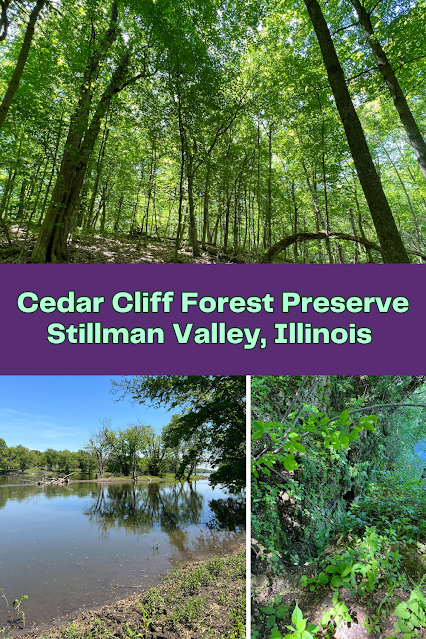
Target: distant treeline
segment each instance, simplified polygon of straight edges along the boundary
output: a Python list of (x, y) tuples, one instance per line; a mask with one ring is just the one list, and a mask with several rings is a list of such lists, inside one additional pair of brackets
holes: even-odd
[(183, 452), (182, 446), (169, 447), (165, 438), (170, 426), (164, 427), (161, 434), (157, 434), (152, 427), (141, 424), (130, 425), (125, 429), (112, 430), (110, 420), (103, 419), (98, 432), (92, 436), (85, 447), (76, 451), (47, 449), (43, 452), (20, 445), (7, 447), (6, 441), (0, 438), (0, 470), (6, 472), (16, 470), (23, 472), (29, 468), (67, 473), (77, 469), (86, 474), (96, 473), (102, 478), (106, 472), (125, 475), (138, 474), (146, 474), (157, 476), (166, 473), (173, 473), (181, 477), (188, 471), (188, 476), (193, 473), (201, 459), (197, 456), (189, 469), (186, 467), (178, 474)]

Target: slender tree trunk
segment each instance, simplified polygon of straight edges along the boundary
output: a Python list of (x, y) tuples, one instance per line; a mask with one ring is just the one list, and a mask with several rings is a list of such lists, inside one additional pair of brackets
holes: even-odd
[(408, 205), (412, 215), (415, 232), (417, 247), (418, 251), (422, 251), (424, 247), (416, 214), (410, 197), (403, 180), (397, 167), (387, 150), (383, 143), (380, 140), (380, 145), (381, 145), (389, 161), (394, 169), (403, 190), (407, 200)]
[(15, 94), (19, 86), (20, 80), (25, 66), (32, 40), (34, 35), (35, 25), (40, 13), (40, 12), (46, 3), (46, 0), (37, 0), (36, 4), (31, 12), (21, 49), (13, 74), (0, 107), (0, 131), (7, 116), (8, 111), (13, 100)]
[(24, 178), (21, 185), (20, 193), (18, 202), (18, 206), (17, 217), (19, 221), (19, 225), (21, 222), (21, 218), (23, 217), (25, 209), (25, 199), (28, 183), (26, 178)]
[[(302, 159), (302, 165), (304, 170), (305, 176), (309, 191), (311, 195), (312, 203), (316, 218), (316, 228), (317, 232), (324, 230), (326, 234), (326, 240), (325, 240), (328, 259), (330, 264), (334, 263), (334, 260), (329, 239), (328, 238), (328, 233), (326, 229), (326, 225), (321, 213), (318, 203), (318, 198), (316, 190), (316, 187), (312, 184), (304, 159)], [(320, 262), (322, 262), (322, 251), (319, 245), (318, 248), (320, 258)]]
[(102, 170), (102, 166), (105, 152), (106, 145), (109, 133), (109, 128), (107, 128), (105, 123), (104, 132), (102, 138), (99, 151), (96, 169), (96, 174), (91, 197), (88, 210), (86, 224), (87, 228), (91, 228), (94, 206), (96, 198), (98, 192), (99, 182)]
[(388, 263), (409, 263), (409, 257), (403, 244), (380, 180), (373, 162), (362, 127), (351, 99), (344, 76), (328, 27), (317, 0), (303, 0), (308, 12), (315, 30), (330, 84), (362, 188), (371, 213), (377, 234), (382, 250), (383, 262)]
[[(295, 185), (293, 179), (291, 187), (291, 191), (293, 207), (294, 215), (294, 228), (293, 233), (296, 234), (298, 233), (298, 209), (295, 192)], [(297, 242), (293, 244), (294, 250), (294, 261), (297, 263), (299, 259), (298, 252), (298, 244)]]
[(117, 214), (114, 225), (114, 233), (117, 233), (119, 230), (119, 226), (122, 208), (124, 197), (124, 193), (122, 193), (120, 197), (120, 199)]
[(265, 248), (269, 249), (272, 245), (272, 148), (273, 128), (270, 122), (268, 133), (268, 172), (267, 195), (265, 240), (264, 244)]
[(108, 186), (107, 182), (104, 186), (102, 194), (102, 202), (101, 207), (102, 213), (101, 218), (100, 233), (103, 234), (105, 230), (106, 216), (106, 204), (108, 192)]
[(426, 179), (426, 144), (396, 76), (380, 43), (375, 35), (369, 14), (359, 0), (350, 0), (355, 9), (369, 45), (377, 62), (377, 68), (385, 81), (401, 122), (406, 132), (409, 142), (413, 149), (415, 154), (424, 178)]
[(182, 233), (183, 209), (184, 185), (185, 165), (186, 161), (185, 152), (185, 140), (182, 116), (182, 111), (180, 93), (178, 93), (178, 114), (179, 130), (181, 146), (181, 161), (179, 183), (179, 194), (178, 217), (178, 223), (175, 244), (174, 261), (177, 262), (180, 246)]
[(197, 235), (197, 228), (194, 201), (194, 170), (193, 166), (194, 162), (194, 158), (193, 153), (188, 151), (187, 172), (188, 203), (189, 211), (189, 238), (194, 258), (195, 257), (199, 257), (200, 253)]
[[(356, 178), (354, 173), (354, 181), (355, 185), (354, 196), (357, 209), (358, 217), (358, 223), (360, 231), (360, 234), (364, 241), (367, 239), (365, 234), (363, 222), (362, 218), (362, 214), (359, 202), (357, 195), (356, 184)], [(370, 249), (366, 244), (365, 247), (368, 260), (369, 263), (374, 263), (373, 255)]]
[(203, 202), (203, 222), (202, 241), (202, 245), (203, 251), (206, 247), (206, 240), (209, 235), (209, 211), (210, 179), (211, 163), (210, 154), (207, 162), (206, 175)]
[[(353, 209), (351, 207), (349, 210), (352, 231), (354, 236), (358, 235), (357, 234), (354, 217)], [(360, 247), (359, 243), (355, 243), (355, 250), (354, 263), (359, 263), (359, 257)]]
[(50, 193), (51, 186), (56, 168), (56, 164), (62, 132), (63, 118), (63, 112), (61, 115), (56, 142), (54, 156), (50, 176), (43, 203), (39, 220), (39, 224), (41, 224), (43, 220), (45, 210), (46, 210), (47, 201)]

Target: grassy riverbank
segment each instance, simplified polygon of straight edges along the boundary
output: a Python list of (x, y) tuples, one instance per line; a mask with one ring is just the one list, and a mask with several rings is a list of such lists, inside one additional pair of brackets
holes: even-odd
[(40, 634), (36, 628), (22, 636), (21, 639), (112, 639), (116, 637), (140, 639), (245, 639), (246, 593), (246, 575), (245, 552), (241, 549), (238, 553), (219, 558), (193, 562), (183, 567), (178, 567), (171, 572), (160, 585), (95, 611), (87, 611), (77, 617), (63, 626), (53, 628)]

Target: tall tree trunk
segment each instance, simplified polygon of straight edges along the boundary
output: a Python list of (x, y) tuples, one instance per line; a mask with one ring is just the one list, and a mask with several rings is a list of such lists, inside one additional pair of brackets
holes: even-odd
[[(307, 168), (304, 159), (302, 159), (302, 164), (304, 171), (306, 180), (310, 194), (311, 194), (312, 204), (315, 213), (316, 221), (316, 228), (317, 232), (324, 230), (326, 233), (326, 240), (325, 240), (328, 259), (330, 264), (334, 263), (334, 259), (332, 253), (330, 241), (328, 237), (328, 232), (318, 204), (318, 198), (316, 188), (311, 182)], [(322, 261), (322, 251), (319, 245), (318, 248), (320, 259), (320, 264)]]
[(61, 165), (53, 191), (52, 198), (32, 254), (31, 262), (60, 262), (68, 260), (67, 243), (68, 232), (71, 226), (73, 212), (83, 182), (88, 160), (99, 132), (101, 120), (106, 112), (112, 95), (119, 90), (117, 86), (121, 79), (128, 62), (128, 55), (124, 58), (113, 74), (110, 82), (100, 99), (89, 126), (90, 109), (95, 89), (93, 86), (97, 81), (101, 64), (106, 59), (108, 52), (118, 36), (118, 6), (112, 2), (110, 25), (98, 46), (89, 59), (83, 75), (83, 81), (80, 87), (78, 104), (71, 120)]
[(19, 85), (22, 74), (25, 66), (32, 40), (34, 35), (35, 25), (41, 11), (48, 0), (37, 0), (36, 4), (31, 12), (21, 49), (16, 65), (4, 97), (0, 106), (0, 129), (2, 128), (9, 109)]
[(194, 200), (194, 156), (192, 152), (188, 150), (187, 155), (188, 160), (187, 163), (187, 180), (188, 196), (189, 218), (189, 238), (194, 258), (195, 257), (199, 257), (200, 253), (197, 235), (197, 230)]
[(178, 252), (180, 248), (181, 238), (182, 234), (183, 210), (184, 184), (185, 166), (186, 161), (185, 150), (185, 137), (183, 125), (181, 100), (180, 96), (180, 92), (178, 92), (178, 115), (179, 129), (181, 148), (181, 161), (179, 183), (179, 194), (178, 217), (178, 222), (175, 242), (174, 261), (177, 262), (178, 256)]
[(209, 235), (209, 193), (210, 181), (211, 161), (210, 154), (207, 162), (206, 175), (203, 202), (203, 222), (202, 241), (202, 245), (203, 251), (206, 247), (206, 240)]
[(409, 263), (408, 255), (402, 241), (370, 153), (363, 130), (350, 96), (343, 73), (328, 27), (317, 0), (303, 0), (311, 19), (319, 44), (330, 84), (362, 188), (371, 213), (382, 251), (384, 263)]
[[(355, 224), (353, 209), (351, 207), (349, 210), (350, 216), (351, 226), (354, 237), (355, 236), (357, 235), (357, 232)], [(355, 243), (355, 250), (354, 263), (359, 263), (359, 259), (360, 247), (359, 243)]]
[(267, 195), (266, 219), (265, 240), (264, 245), (268, 250), (272, 245), (272, 149), (273, 127), (270, 122), (268, 133), (268, 172)]
[(426, 144), (396, 76), (380, 43), (375, 35), (369, 14), (359, 0), (350, 0), (355, 9), (369, 45), (376, 60), (378, 69), (384, 79), (402, 124), (415, 154), (424, 178), (426, 179)]
[(100, 233), (103, 234), (105, 230), (106, 214), (106, 205), (108, 190), (108, 186), (107, 182), (104, 186), (102, 194), (102, 213), (101, 218)]
[(109, 127), (108, 129), (105, 122), (105, 126), (100, 146), (99, 151), (96, 169), (96, 174), (93, 188), (88, 210), (86, 224), (87, 228), (90, 228), (92, 223), (92, 219), (95, 201), (98, 192), (99, 182), (102, 170), (102, 166), (105, 152), (106, 145), (109, 133)]
[(380, 144), (388, 159), (394, 169), (403, 190), (407, 200), (408, 205), (412, 215), (415, 230), (416, 242), (416, 247), (418, 251), (422, 251), (424, 249), (423, 242), (420, 231), (419, 225), (415, 211), (410, 197), (404, 182), (396, 165), (394, 161), (393, 161), (384, 144), (380, 140)]
[(115, 71), (108, 86), (102, 96), (81, 144), (77, 149), (72, 145), (66, 144), (64, 155), (56, 184), (54, 188), (50, 205), (31, 257), (31, 262), (62, 262), (68, 260), (67, 242), (69, 231), (71, 227), (74, 211), (84, 179), (88, 163), (101, 127), (101, 122), (107, 112), (111, 98), (121, 90), (123, 77), (129, 61), (129, 57), (127, 53)]
[(25, 208), (26, 192), (28, 184), (28, 183), (26, 178), (24, 178), (21, 185), (20, 193), (18, 202), (18, 206), (17, 217), (19, 221), (19, 225), (21, 222), (21, 217), (22, 219), (24, 214)]
[(124, 193), (122, 193), (120, 197), (119, 205), (118, 207), (117, 216), (114, 225), (114, 233), (117, 233), (119, 230), (119, 226), (122, 208), (124, 197)]
[(0, 0), (0, 42), (4, 41), (7, 37), (8, 33), (8, 28), (10, 23), (8, 18), (7, 11), (9, 8), (12, 0)]
[(53, 159), (51, 171), (48, 184), (46, 190), (44, 199), (41, 211), (39, 220), (39, 224), (41, 224), (43, 220), (45, 209), (46, 211), (47, 202), (50, 192), (50, 190), (56, 168), (56, 163), (58, 155), (59, 147), (62, 133), (63, 119), (63, 114), (62, 112), (59, 124), (57, 137), (55, 147), (55, 151)]
[[(298, 209), (295, 191), (295, 184), (293, 179), (291, 186), (291, 193), (293, 206), (294, 216), (294, 220), (293, 233), (296, 234), (298, 233)], [(294, 260), (296, 264), (299, 260), (298, 251), (298, 244), (297, 241), (294, 245)]]

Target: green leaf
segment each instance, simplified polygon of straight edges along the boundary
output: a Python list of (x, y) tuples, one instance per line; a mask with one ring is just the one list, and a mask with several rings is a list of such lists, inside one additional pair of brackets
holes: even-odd
[(275, 625), (276, 619), (275, 615), (272, 615), (268, 617), (267, 621), (267, 625), (270, 629), (271, 628)]
[(395, 609), (393, 613), (396, 616), (400, 617), (404, 619), (408, 619), (410, 618), (410, 614), (407, 609), (406, 603), (402, 601)]
[(261, 611), (266, 614), (270, 614), (274, 613), (275, 609), (271, 606), (261, 607)]
[(275, 612), (276, 616), (279, 618), (283, 618), (287, 615), (290, 608), (290, 606), (282, 604), (282, 605), (279, 606)]
[(250, 439), (254, 440), (258, 439), (263, 436), (263, 430), (259, 430), (252, 434), (252, 438)]
[(305, 447), (301, 444), (297, 442), (294, 443), (294, 448), (299, 452), (306, 452)]
[(298, 468), (298, 463), (290, 456), (285, 459), (284, 464), (285, 469), (289, 471), (292, 471)]
[(270, 639), (282, 639), (282, 635), (280, 631), (275, 627), (272, 630), (270, 637)]
[(331, 585), (335, 587), (340, 587), (342, 584), (343, 583), (341, 579), (337, 575), (333, 577), (331, 581)]
[(298, 632), (302, 632), (305, 630), (306, 626), (306, 620), (302, 618), (302, 619), (297, 622), (296, 627), (296, 628)]
[(349, 444), (349, 437), (345, 435), (342, 435), (340, 438), (340, 443), (343, 448), (347, 449)]
[(292, 616), (292, 623), (296, 626), (298, 622), (302, 620), (303, 618), (303, 614), (297, 604), (293, 611)]
[(319, 630), (319, 626), (312, 624), (308, 624), (307, 629), (310, 633), (315, 633)]
[(325, 571), (328, 573), (334, 573), (339, 572), (338, 566), (330, 565), (326, 567)]

